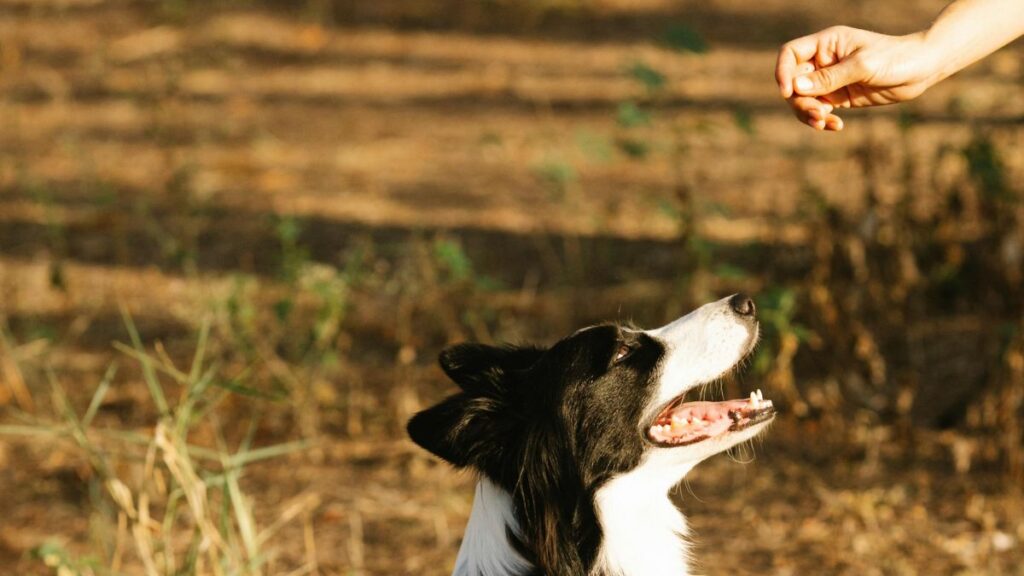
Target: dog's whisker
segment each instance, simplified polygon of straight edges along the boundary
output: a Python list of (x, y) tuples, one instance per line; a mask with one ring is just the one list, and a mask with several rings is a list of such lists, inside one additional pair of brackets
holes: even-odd
[(697, 501), (701, 503), (705, 503), (705, 501), (698, 496), (693, 490), (693, 488), (688, 479), (684, 477), (683, 484), (686, 488), (687, 492)]

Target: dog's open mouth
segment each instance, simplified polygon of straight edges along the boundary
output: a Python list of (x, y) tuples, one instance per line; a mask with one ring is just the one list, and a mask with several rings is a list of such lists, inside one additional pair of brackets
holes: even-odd
[(678, 398), (666, 406), (654, 421), (648, 432), (649, 439), (656, 444), (662, 446), (680, 446), (693, 444), (731, 432), (739, 431), (759, 423), (772, 419), (776, 412), (771, 400), (765, 400), (759, 390), (746, 399), (714, 402), (708, 401), (684, 402), (684, 397)]

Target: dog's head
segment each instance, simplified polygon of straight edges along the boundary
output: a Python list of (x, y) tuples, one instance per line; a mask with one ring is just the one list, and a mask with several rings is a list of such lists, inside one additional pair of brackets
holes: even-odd
[(699, 461), (758, 434), (774, 416), (774, 407), (755, 393), (748, 399), (719, 402), (686, 401), (687, 392), (697, 390), (731, 372), (752, 350), (759, 336), (753, 301), (742, 294), (705, 305), (660, 329), (642, 331), (611, 324), (585, 328), (547, 348), (521, 347), (495, 347), (476, 344), (459, 344), (441, 353), (440, 365), (462, 391), (415, 416), (407, 426), (414, 442), (458, 467), (474, 467), (511, 493), (531, 478), (573, 477), (585, 491), (594, 491), (608, 478), (636, 467), (647, 454), (658, 453), (658, 460), (679, 465), (663, 467), (677, 480)]

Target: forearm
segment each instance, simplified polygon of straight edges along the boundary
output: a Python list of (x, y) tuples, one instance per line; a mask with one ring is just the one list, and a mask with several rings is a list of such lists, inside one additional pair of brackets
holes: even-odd
[(948, 77), (1011, 42), (1024, 33), (1024, 0), (958, 0), (946, 7), (923, 37), (933, 61), (932, 67), (935, 75), (932, 84)]

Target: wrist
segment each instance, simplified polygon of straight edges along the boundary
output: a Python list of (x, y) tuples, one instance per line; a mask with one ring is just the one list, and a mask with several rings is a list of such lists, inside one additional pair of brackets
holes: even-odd
[(910, 53), (908, 57), (920, 80), (926, 87), (930, 87), (959, 71), (962, 66), (958, 65), (958, 59), (950, 52), (952, 47), (950, 42), (932, 29), (904, 36), (910, 47)]

